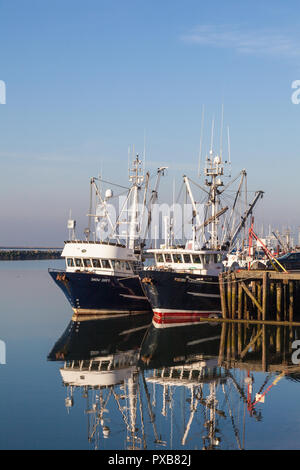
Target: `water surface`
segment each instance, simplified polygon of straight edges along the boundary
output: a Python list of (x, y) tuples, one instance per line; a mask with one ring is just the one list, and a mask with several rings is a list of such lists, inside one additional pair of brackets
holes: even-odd
[[(111, 319), (71, 321), (72, 311), (66, 299), (48, 275), (47, 267), (63, 267), (62, 260), (42, 261), (16, 261), (0, 263), (0, 281), (1, 305), (0, 309), (1, 339), (6, 345), (6, 365), (0, 365), (0, 449), (168, 449), (185, 450), (209, 448), (234, 449), (299, 449), (300, 419), (299, 392), (300, 367), (292, 361), (292, 344), (300, 335), (300, 328), (261, 328), (251, 325), (227, 326), (208, 324), (159, 330), (154, 328), (149, 317), (118, 317)], [(245, 353), (245, 348), (258, 333), (258, 340)], [(263, 403), (258, 401), (258, 392), (264, 399)]]

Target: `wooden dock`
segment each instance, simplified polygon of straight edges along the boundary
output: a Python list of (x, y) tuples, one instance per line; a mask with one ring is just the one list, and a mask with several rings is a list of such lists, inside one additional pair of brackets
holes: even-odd
[(265, 322), (271, 321), (277, 324), (285, 324), (288, 322), (294, 322), (297, 312), (297, 308), (300, 315), (300, 272), (285, 272), (250, 270), (241, 270), (233, 272), (224, 272), (219, 275), (220, 292), (221, 298), (222, 316), (224, 320), (252, 321), (250, 320)]
[(276, 372), (296, 373), (300, 375), (300, 364), (294, 364), (292, 361), (293, 347), (292, 349), (293, 341), (299, 338), (300, 332), (300, 326), (279, 326), (257, 323), (223, 322), (222, 325), (218, 361), (218, 365), (229, 369), (234, 368), (242, 369), (247, 371)]

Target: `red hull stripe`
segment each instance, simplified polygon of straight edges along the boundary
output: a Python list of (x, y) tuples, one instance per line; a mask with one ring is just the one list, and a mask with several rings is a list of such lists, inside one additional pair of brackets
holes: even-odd
[(154, 315), (153, 319), (154, 323), (159, 324), (180, 324), (200, 322), (199, 321), (200, 318), (208, 318), (213, 312), (190, 313), (184, 312), (173, 312), (165, 313), (167, 312), (162, 313), (154, 311)]
[(178, 316), (190, 318), (197, 316), (197, 317), (206, 316), (218, 313), (222, 313), (220, 312), (191, 312), (189, 313), (185, 311), (186, 312), (176, 312), (172, 311), (168, 312), (160, 312), (154, 311), (154, 315), (158, 316), (159, 317), (178, 317)]

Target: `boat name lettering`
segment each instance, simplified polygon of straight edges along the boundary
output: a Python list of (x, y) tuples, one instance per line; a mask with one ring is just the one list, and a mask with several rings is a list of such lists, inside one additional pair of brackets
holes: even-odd
[(95, 278), (91, 278), (91, 281), (94, 282), (109, 282), (109, 279), (105, 278), (103, 279)]

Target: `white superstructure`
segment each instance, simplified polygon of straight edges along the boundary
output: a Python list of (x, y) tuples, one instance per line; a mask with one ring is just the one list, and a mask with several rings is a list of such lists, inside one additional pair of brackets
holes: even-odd
[(135, 270), (140, 264), (140, 257), (134, 253), (134, 251), (124, 245), (102, 242), (95, 242), (71, 241), (70, 242), (66, 242), (61, 256), (65, 258), (66, 262), (66, 272), (88, 272), (98, 274), (114, 275), (118, 274), (126, 276), (132, 276)]
[[(190, 272), (194, 274), (198, 274), (215, 276), (222, 272), (224, 267), (222, 261), (223, 256), (221, 252), (217, 250), (194, 250), (183, 248), (170, 247), (166, 249), (164, 246), (159, 249), (147, 250), (147, 252), (152, 253), (155, 259), (155, 269), (164, 270), (170, 270), (178, 272)], [(154, 267), (148, 267), (149, 271)]]
[(98, 357), (88, 360), (67, 361), (60, 370), (63, 382), (66, 385), (78, 387), (86, 386), (95, 387), (105, 387), (123, 383), (125, 380), (130, 378), (133, 373), (137, 371), (138, 351), (126, 351), (126, 353), (113, 354), (106, 356)]

